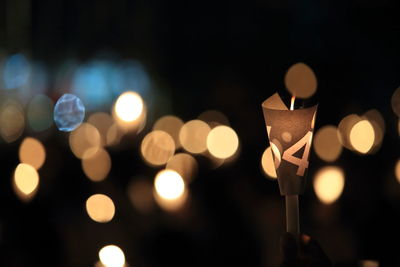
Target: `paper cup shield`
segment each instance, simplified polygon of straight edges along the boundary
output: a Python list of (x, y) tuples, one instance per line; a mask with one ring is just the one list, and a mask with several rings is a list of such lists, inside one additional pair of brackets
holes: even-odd
[(281, 195), (296, 195), (304, 192), (306, 180), (306, 175), (309, 164), (309, 156), (311, 145), (316, 114), (317, 109), (317, 105), (308, 108), (291, 110), (288, 109), (281, 99), (278, 94), (275, 94), (262, 103), (262, 106), (270, 145), (273, 152), (274, 162), (279, 184), (280, 191)]

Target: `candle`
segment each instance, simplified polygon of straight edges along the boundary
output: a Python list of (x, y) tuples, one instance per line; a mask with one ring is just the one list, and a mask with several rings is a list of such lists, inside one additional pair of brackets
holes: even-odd
[(299, 234), (299, 220), (298, 195), (304, 192), (306, 179), (306, 173), (309, 166), (309, 156), (317, 108), (317, 105), (308, 108), (298, 109), (294, 109), (295, 96), (291, 100), (290, 111), (277, 93), (276, 93), (262, 103), (262, 106), (270, 145), (273, 152), (274, 162), (278, 180), (281, 195), (286, 197), (286, 212), (287, 232), (297, 235)]

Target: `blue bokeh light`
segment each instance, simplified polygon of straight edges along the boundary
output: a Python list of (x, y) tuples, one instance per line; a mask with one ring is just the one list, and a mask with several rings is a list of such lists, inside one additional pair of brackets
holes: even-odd
[(120, 84), (115, 85), (111, 82), (110, 77), (115, 72), (112, 64), (107, 62), (99, 61), (93, 61), (89, 63), (84, 65), (83, 65), (77, 69), (74, 75), (72, 86), (72, 92), (81, 98), (85, 102), (87, 110), (101, 109), (110, 105), (113, 99), (110, 87), (114, 87), (123, 86)]
[(76, 96), (72, 94), (64, 94), (57, 102), (54, 108), (54, 120), (57, 127), (60, 131), (65, 131), (67, 132), (75, 130), (83, 121), (85, 116), (85, 108), (81, 100)]
[(126, 91), (135, 91), (146, 98), (151, 90), (151, 84), (150, 79), (142, 64), (140, 62), (133, 60), (124, 60), (119, 62), (103, 59), (96, 59), (82, 65), (75, 70), (72, 81), (71, 89), (72, 93), (76, 95), (84, 101), (86, 109), (91, 111), (104, 109), (108, 108), (119, 95)]
[(151, 83), (150, 78), (147, 72), (141, 63), (135, 60), (125, 60), (120, 66), (120, 72), (123, 78), (123, 86), (115, 89), (118, 89), (112, 91), (118, 95), (124, 92), (129, 90), (134, 91), (140, 94), (141, 96), (146, 97), (151, 93)]
[(10, 56), (9, 56), (5, 64), (4, 69), (3, 75), (4, 83), (6, 89), (14, 89), (22, 86), (26, 84), (29, 77), (30, 71), (30, 67), (29, 63), (23, 54), (15, 54)]

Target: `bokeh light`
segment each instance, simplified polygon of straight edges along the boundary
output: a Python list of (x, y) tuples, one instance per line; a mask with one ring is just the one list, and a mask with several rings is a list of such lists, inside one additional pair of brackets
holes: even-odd
[(155, 179), (154, 185), (157, 193), (159, 196), (165, 199), (176, 199), (180, 197), (183, 193), (185, 190), (185, 184), (183, 178), (176, 171), (167, 169), (168, 170), (163, 170), (158, 173)]
[(151, 132), (146, 135), (142, 141), (140, 150), (142, 156), (147, 163), (154, 166), (160, 166), (166, 164), (168, 160), (172, 157), (175, 151), (175, 144), (173, 138), (167, 133), (163, 131), (156, 130)]
[(183, 125), (180, 131), (179, 135), (179, 139), (181, 143), (183, 148), (187, 151), (191, 153), (197, 154), (202, 153), (207, 150), (207, 137), (211, 129), (209, 125), (203, 121), (197, 120), (191, 120)]
[(374, 143), (375, 137), (374, 129), (370, 122), (367, 120), (362, 120), (358, 122), (352, 127), (352, 128), (350, 132), (350, 141), (353, 148), (357, 151), (363, 154), (369, 152), (372, 147)]
[(391, 98), (391, 104), (393, 112), (399, 117), (400, 117), (400, 87), (396, 89)]
[(314, 138), (313, 146), (316, 153), (321, 159), (328, 162), (332, 162), (336, 160), (340, 155), (342, 151), (342, 146), (338, 137), (339, 133), (336, 127), (332, 125), (328, 125), (319, 129), (315, 135)]
[(60, 97), (56, 104), (54, 108), (54, 120), (58, 129), (61, 131), (65, 131), (67, 132), (75, 130), (83, 121), (85, 116), (85, 108), (81, 100), (76, 96), (72, 94), (65, 94)]
[(86, 155), (83, 156), (82, 163), (82, 167), (85, 174), (91, 181), (98, 182), (104, 180), (110, 171), (111, 167), (111, 159), (107, 151), (102, 148), (92, 147), (85, 152)]
[(119, 96), (115, 104), (115, 112), (119, 119), (120, 119), (125, 122), (131, 122), (139, 118), (143, 111), (143, 101), (140, 95), (135, 92), (131, 91), (123, 93)]
[(379, 262), (374, 260), (362, 260), (361, 262), (360, 260), (360, 265), (358, 266), (363, 267), (379, 267)]
[(398, 121), (398, 126), (397, 129), (398, 127), (397, 131), (398, 129), (398, 134), (400, 137), (400, 118)]
[(385, 132), (385, 122), (383, 117), (379, 111), (375, 109), (374, 109), (367, 111), (363, 116), (363, 118), (367, 119), (371, 124), (374, 130), (374, 141), (373, 146), (369, 153), (373, 153), (379, 150), (380, 147), (382, 143)]
[(156, 202), (160, 208), (168, 212), (175, 212), (181, 210), (185, 205), (188, 202), (189, 194), (188, 190), (184, 190), (182, 194), (178, 197), (177, 198), (169, 199), (163, 197), (159, 195), (155, 189), (153, 191), (153, 195)]
[(153, 131), (156, 130), (160, 130), (165, 132), (169, 134), (173, 139), (175, 143), (176, 147), (176, 149), (180, 148), (181, 146), (179, 139), (179, 133), (181, 128), (184, 124), (182, 120), (179, 118), (175, 116), (167, 115), (169, 116), (164, 116), (158, 119), (155, 123), (153, 127)]
[(275, 179), (277, 178), (276, 170), (274, 165), (274, 161), (272, 153), (271, 147), (267, 147), (263, 153), (261, 161), (261, 165), (264, 172), (268, 177)]
[(19, 103), (15, 101), (11, 100), (6, 100), (0, 107), (0, 134), (3, 139), (8, 143), (10, 143), (18, 139), (22, 134), (24, 130), (25, 125), (25, 121), (23, 109)]
[(192, 181), (197, 172), (198, 168), (198, 164), (195, 158), (192, 156), (186, 153), (178, 153), (168, 160), (167, 164), (166, 165), (166, 169), (170, 169), (175, 171), (180, 174), (183, 179), (187, 182), (188, 182)]
[(107, 146), (111, 146), (119, 144), (120, 141), (124, 134), (123, 130), (122, 132), (121, 130), (117, 123), (112, 124), (110, 127), (107, 131), (106, 138), (106, 144)]
[(39, 175), (34, 167), (24, 163), (20, 163), (16, 168), (14, 174), (13, 181), (14, 189), (16, 193), (19, 198), (25, 201), (30, 200), (35, 194), (38, 188), (39, 184)]
[(42, 143), (38, 140), (34, 138), (30, 137), (26, 137), (22, 142), (19, 148), (19, 158), (22, 163), (25, 163), (30, 165), (36, 169), (36, 170), (40, 169), (43, 164), (44, 164), (46, 157), (46, 153), (45, 148)]
[(222, 112), (215, 110), (207, 110), (199, 115), (198, 118), (200, 120), (205, 122), (209, 124), (211, 128), (212, 128), (219, 125), (224, 125), (229, 126), (230, 124), (228, 119)]
[(106, 267), (123, 267), (125, 264), (125, 256), (123, 252), (118, 246), (114, 245), (108, 245), (100, 249), (99, 254), (99, 258), (102, 264)]
[(344, 188), (345, 179), (343, 170), (341, 168), (332, 166), (324, 167), (317, 172), (314, 178), (313, 183), (314, 190), (318, 198), (322, 203), (327, 204), (331, 204), (335, 202), (341, 195)]
[(112, 199), (107, 196), (103, 194), (96, 194), (89, 197), (86, 202), (86, 209), (87, 213), (91, 219), (97, 222), (102, 223), (106, 223), (110, 221), (111, 221), (114, 216), (115, 212), (115, 207), (113, 202)]
[(95, 127), (98, 131), (101, 137), (102, 145), (107, 145), (107, 136), (108, 132), (113, 125), (114, 125), (114, 121), (112, 117), (112, 116), (107, 113), (103, 112), (98, 112), (91, 114), (88, 119), (87, 122)]
[(350, 139), (350, 132), (355, 124), (362, 120), (358, 115), (354, 114), (350, 114), (343, 118), (340, 122), (338, 126), (339, 136), (339, 140), (343, 146), (347, 148), (347, 149), (354, 150), (354, 149), (351, 144)]
[(400, 159), (399, 159), (396, 164), (395, 166), (394, 173), (395, 171), (395, 176), (398, 182), (400, 183)]
[(188, 196), (188, 191), (186, 187), (183, 179), (176, 171), (166, 169), (159, 172), (156, 177), (154, 183), (154, 197), (158, 205), (163, 209), (167, 211), (174, 211), (178, 210), (186, 203)]
[(308, 98), (312, 96), (316, 92), (317, 86), (317, 80), (315, 75), (311, 68), (307, 65), (303, 63), (296, 63), (290, 67), (285, 76), (285, 85), (289, 92), (294, 96), (300, 98)]
[(237, 135), (235, 131), (231, 128), (227, 126), (217, 126), (210, 131), (207, 137), (207, 147), (210, 153), (214, 156), (218, 158), (225, 159), (230, 157), (235, 154), (238, 148), (239, 144), (239, 140)]
[(4, 84), (6, 89), (14, 89), (22, 86), (26, 84), (28, 80), (30, 73), (30, 69), (29, 62), (23, 54), (16, 54), (9, 56), (5, 64), (3, 74)]
[(134, 132), (138, 133), (145, 127), (147, 115), (147, 108), (140, 95), (135, 92), (128, 91), (119, 96), (112, 109), (112, 115), (115, 121), (119, 127), (121, 131), (125, 132)]
[(153, 186), (153, 185), (150, 181), (146, 179), (141, 178), (131, 182), (128, 187), (128, 194), (129, 198), (133, 205), (136, 209), (143, 213), (148, 213), (152, 211), (154, 207)]
[[(88, 123), (82, 123), (77, 129), (70, 133), (69, 138), (69, 143), (71, 150), (76, 157), (82, 159), (91, 155), (85, 152), (89, 150), (94, 153), (98, 149), (100, 148), (101, 144), (101, 137), (98, 131), (95, 127)], [(90, 149), (95, 148), (97, 149)]]
[(45, 95), (40, 94), (33, 97), (30, 101), (27, 107), (27, 122), (31, 129), (37, 132), (43, 131), (51, 127), (53, 120), (53, 104), (52, 100)]
[[(92, 110), (104, 108), (105, 106), (109, 105), (113, 97), (110, 87), (122, 87), (123, 85), (118, 78), (119, 74), (112, 63), (105, 60), (101, 60), (95, 59), (81, 65), (75, 69), (72, 79), (71, 92), (81, 98), (84, 102), (87, 110)], [(114, 77), (118, 79), (111, 79)]]
[(273, 154), (274, 164), (276, 170), (279, 166), (281, 162), (282, 158), (282, 146), (278, 140), (277, 139), (273, 139), (271, 143), (270, 141), (271, 150)]
[(181, 195), (177, 198), (169, 199), (161, 197), (156, 191), (157, 190), (153, 190), (153, 192), (154, 198), (158, 206), (162, 209), (168, 212), (173, 212), (181, 210), (185, 205), (188, 201), (189, 195), (189, 191), (187, 190), (183, 191), (182, 195)]

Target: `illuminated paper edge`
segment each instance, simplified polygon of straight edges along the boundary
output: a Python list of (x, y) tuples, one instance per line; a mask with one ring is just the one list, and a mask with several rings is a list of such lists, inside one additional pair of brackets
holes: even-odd
[(276, 93), (274, 94), (268, 98), (262, 103), (262, 107), (266, 109), (279, 110), (289, 110), (278, 93)]

